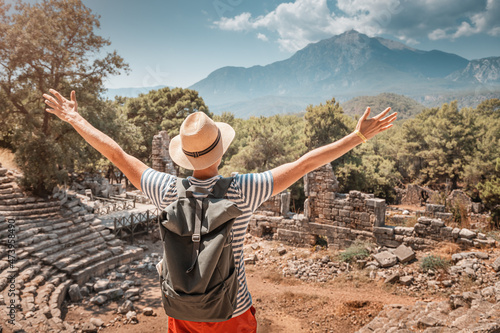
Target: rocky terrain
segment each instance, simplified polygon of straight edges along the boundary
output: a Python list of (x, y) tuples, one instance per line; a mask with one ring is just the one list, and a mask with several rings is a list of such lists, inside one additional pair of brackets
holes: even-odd
[[(415, 251), (403, 245), (396, 249), (392, 249), (365, 244), (368, 257), (344, 262), (346, 251), (334, 251), (318, 246), (307, 248), (297, 248), (248, 235), (245, 246), (247, 274), (259, 323), (259, 332), (283, 332), (293, 323), (293, 332), (498, 332), (500, 319), (500, 251), (495, 248), (463, 251), (460, 247), (447, 244), (432, 251)], [(162, 243), (146, 239), (141, 245), (146, 251), (145, 257), (101, 276), (95, 277), (80, 288), (76, 285), (70, 286), (69, 297), (66, 302), (66, 318), (77, 332), (125, 332), (129, 331), (154, 332), (161, 331), (166, 319), (161, 306), (155, 266), (160, 257)], [(449, 259), (449, 267), (423, 270), (422, 263), (429, 256), (441, 256)], [(339, 303), (338, 294), (342, 289), (349, 290), (352, 297)], [(373, 298), (373, 294), (377, 294), (378, 300)], [(287, 325), (279, 319), (286, 319)]]

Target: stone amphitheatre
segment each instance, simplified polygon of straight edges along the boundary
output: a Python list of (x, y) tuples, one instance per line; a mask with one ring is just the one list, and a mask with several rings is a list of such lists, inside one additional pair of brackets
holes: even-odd
[[(496, 249), (497, 241), (484, 233), (468, 228), (451, 227), (451, 214), (447, 212), (444, 205), (431, 204), (409, 216), (392, 212), (383, 199), (355, 191), (345, 194), (337, 193), (337, 183), (330, 164), (304, 176), (306, 200), (303, 214), (290, 213), (290, 196), (286, 191), (265, 202), (250, 219), (249, 234), (259, 239), (269, 239), (298, 247), (310, 247), (320, 244), (341, 251), (359, 240), (375, 244), (369, 259), (357, 262), (359, 269), (368, 270), (371, 279), (384, 278), (387, 283), (398, 283), (409, 292), (417, 290), (419, 285), (431, 286), (430, 281), (422, 281), (422, 273), (408, 273), (408, 263), (415, 261), (415, 252), (427, 251), (445, 242), (460, 246), (460, 253), (454, 253), (452, 270), (457, 277), (445, 281), (433, 280), (433, 288), (451, 288), (460, 276), (468, 276), (480, 281), (472, 291), (461, 292), (459, 287), (444, 301), (420, 301), (412, 305), (386, 305), (380, 314), (358, 330), (361, 332), (500, 332), (500, 254)], [(48, 199), (36, 198), (23, 193), (16, 183), (17, 173), (0, 166), (0, 331), (13, 332), (84, 332), (92, 330), (66, 322), (62, 310), (62, 303), (70, 299), (69, 290), (93, 286), (88, 282), (144, 257), (143, 248), (131, 245), (116, 237), (85, 198), (86, 186), (80, 185), (76, 190), (59, 189)], [(342, 273), (343, 267), (329, 258), (309, 263), (307, 267), (297, 258), (283, 264), (282, 275), (286, 278), (297, 278), (314, 283), (321, 282)], [(166, 150), (168, 137), (161, 132), (153, 141), (153, 168), (161, 171), (176, 172)], [(247, 247), (248, 251), (246, 260), (249, 265), (259, 259), (257, 247)], [(406, 219), (414, 221), (413, 226), (394, 226), (390, 223)], [(127, 192), (121, 196), (132, 196), (139, 200), (139, 195)], [(125, 297), (122, 291), (117, 297)], [(481, 220), (480, 213), (475, 218)]]

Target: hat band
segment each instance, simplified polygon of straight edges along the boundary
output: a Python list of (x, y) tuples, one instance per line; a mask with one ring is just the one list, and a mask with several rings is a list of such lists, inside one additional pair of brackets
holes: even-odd
[(214, 149), (217, 145), (219, 142), (221, 138), (221, 133), (219, 128), (217, 137), (215, 140), (212, 144), (212, 145), (205, 149), (201, 151), (195, 152), (190, 152), (183, 149), (182, 150), (185, 155), (196, 158), (204, 155), (208, 153)]

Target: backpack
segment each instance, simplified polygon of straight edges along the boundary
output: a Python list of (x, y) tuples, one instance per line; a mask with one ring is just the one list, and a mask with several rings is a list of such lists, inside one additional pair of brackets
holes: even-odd
[[(164, 255), (160, 277), (162, 292), (162, 302), (167, 315), (176, 319), (200, 322), (218, 322), (230, 319), (236, 307), (238, 287), (238, 271), (235, 265), (233, 251), (231, 243), (233, 238), (232, 229), (236, 217), (240, 216), (243, 212), (234, 203), (224, 198), (233, 178), (220, 178), (215, 184), (211, 193), (206, 189), (190, 185), (187, 179), (178, 178), (177, 183), (178, 199), (163, 210), (162, 216), (164, 220), (159, 222), (161, 238), (163, 242)], [(201, 193), (208, 195), (203, 198), (195, 198), (192, 193)]]

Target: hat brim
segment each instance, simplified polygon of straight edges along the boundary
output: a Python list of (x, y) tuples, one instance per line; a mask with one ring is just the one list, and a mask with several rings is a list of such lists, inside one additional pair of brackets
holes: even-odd
[(227, 150), (233, 139), (234, 139), (235, 133), (234, 129), (228, 124), (220, 122), (215, 122), (221, 133), (221, 139), (218, 145), (213, 150), (206, 154), (195, 158), (195, 157), (186, 156), (183, 152), (180, 136), (178, 135), (171, 139), (169, 147), (169, 153), (172, 159), (175, 163), (183, 168), (191, 170), (200, 170), (205, 169), (214, 164)]

